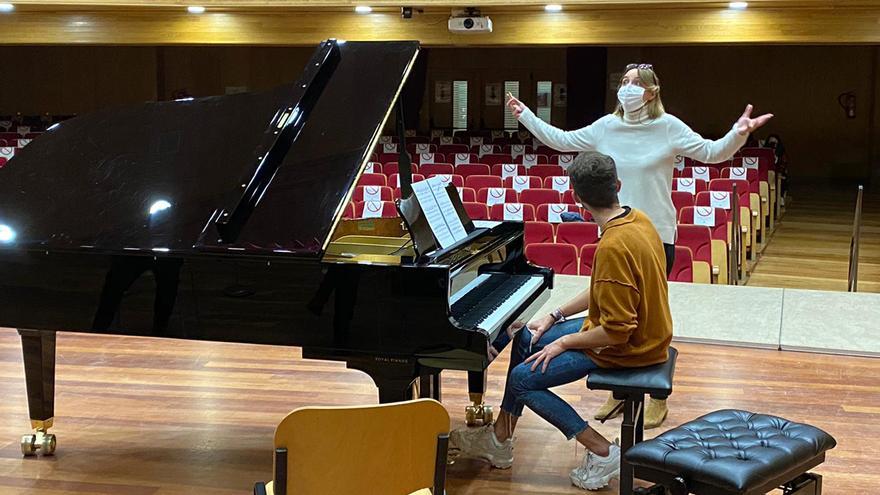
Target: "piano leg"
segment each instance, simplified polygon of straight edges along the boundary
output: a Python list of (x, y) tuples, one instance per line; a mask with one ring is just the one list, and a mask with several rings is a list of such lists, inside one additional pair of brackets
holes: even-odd
[(348, 368), (362, 371), (372, 378), (378, 389), (379, 403), (387, 403), (411, 400), (415, 395), (416, 383), (420, 376), (416, 364), (407, 361), (393, 362), (368, 358), (358, 359), (347, 359)]
[(56, 437), (46, 431), (53, 425), (54, 415), (55, 358), (56, 332), (19, 329), (22, 345), (29, 413), (34, 433), (22, 436), (21, 449), (23, 455), (28, 456), (36, 455), (38, 451), (44, 455), (52, 455), (56, 447)]
[(431, 398), (438, 401), (441, 401), (441, 381), (440, 374), (441, 370), (434, 370), (430, 373), (420, 375), (419, 380), (419, 398)]
[(487, 375), (485, 371), (468, 371), (468, 378), (469, 397), (473, 404), (466, 407), (466, 424), (469, 426), (475, 426), (479, 424), (486, 425), (493, 423), (493, 411), (492, 406), (484, 404), (484, 395), (486, 386)]

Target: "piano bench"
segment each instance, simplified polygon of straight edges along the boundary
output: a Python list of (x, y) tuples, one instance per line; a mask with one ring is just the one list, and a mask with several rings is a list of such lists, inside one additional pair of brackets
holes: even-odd
[(677, 356), (677, 350), (670, 346), (668, 360), (664, 363), (640, 368), (618, 369), (601, 369), (591, 372), (587, 379), (587, 387), (591, 390), (604, 390), (611, 391), (614, 398), (623, 401), (608, 417), (615, 415), (619, 409), (623, 407), (623, 418), (620, 437), (621, 443), (620, 494), (632, 494), (634, 479), (632, 466), (626, 461), (624, 454), (632, 447), (644, 440), (644, 407), (645, 395), (662, 400), (671, 396), (673, 378)]
[(680, 495), (755, 495), (768, 493), (781, 487), (785, 495), (822, 495), (822, 477), (807, 471), (825, 461), (825, 452), (836, 445), (835, 439), (822, 430), (809, 425), (791, 422), (782, 418), (737, 410), (721, 410), (703, 416), (666, 432), (655, 438), (632, 447), (623, 458), (634, 468), (635, 478), (656, 483), (653, 487), (637, 489), (634, 493), (641, 495), (665, 494)]

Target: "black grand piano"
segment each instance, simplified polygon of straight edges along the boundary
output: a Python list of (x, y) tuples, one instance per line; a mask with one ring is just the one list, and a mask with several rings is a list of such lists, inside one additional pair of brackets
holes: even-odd
[[(509, 322), (530, 316), (547, 300), (553, 272), (527, 264), (523, 255), (523, 226), (517, 223), (470, 224), (468, 236), (445, 248), (419, 252), (407, 224), (399, 219), (343, 220), (343, 213), (383, 129), (396, 108), (398, 97), (420, 50), (417, 42), (338, 42), (329, 39), (318, 47), (298, 82), (266, 92), (146, 104), (98, 112), (64, 122), (30, 144), (0, 171), (0, 327), (17, 328), (21, 336), (32, 433), (22, 438), (23, 454), (54, 453), (56, 437), (47, 432), (54, 420), (55, 331), (65, 331), (279, 345), (301, 346), (304, 358), (339, 360), (372, 376), (382, 402), (404, 400), (417, 395), (439, 398), (442, 369), (468, 370), (472, 405), (467, 412), (469, 422), (490, 419), (491, 410), (481, 406), (490, 346), (503, 347)], [(401, 167), (404, 200), (411, 191), (406, 167)]]

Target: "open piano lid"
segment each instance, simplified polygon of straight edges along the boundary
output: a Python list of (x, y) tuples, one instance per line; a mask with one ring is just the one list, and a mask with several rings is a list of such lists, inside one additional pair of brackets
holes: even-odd
[[(324, 251), (420, 49), (417, 42), (329, 42), (321, 43), (298, 82), (265, 92), (146, 104), (98, 112), (67, 121), (35, 140), (0, 171), (0, 249), (93, 250), (101, 252), (155, 252), (228, 251), (257, 254), (288, 253), (319, 257)], [(299, 126), (295, 135), (285, 135), (284, 128)]]

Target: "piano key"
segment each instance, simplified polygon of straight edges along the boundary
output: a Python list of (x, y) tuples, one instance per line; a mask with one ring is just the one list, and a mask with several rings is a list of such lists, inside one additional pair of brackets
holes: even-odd
[(540, 289), (543, 281), (542, 277), (531, 277), (516, 291), (507, 298), (497, 309), (481, 322), (477, 325), (481, 328), (485, 330), (494, 336), (500, 325), (521, 307), (524, 300), (528, 298), (531, 294)]

